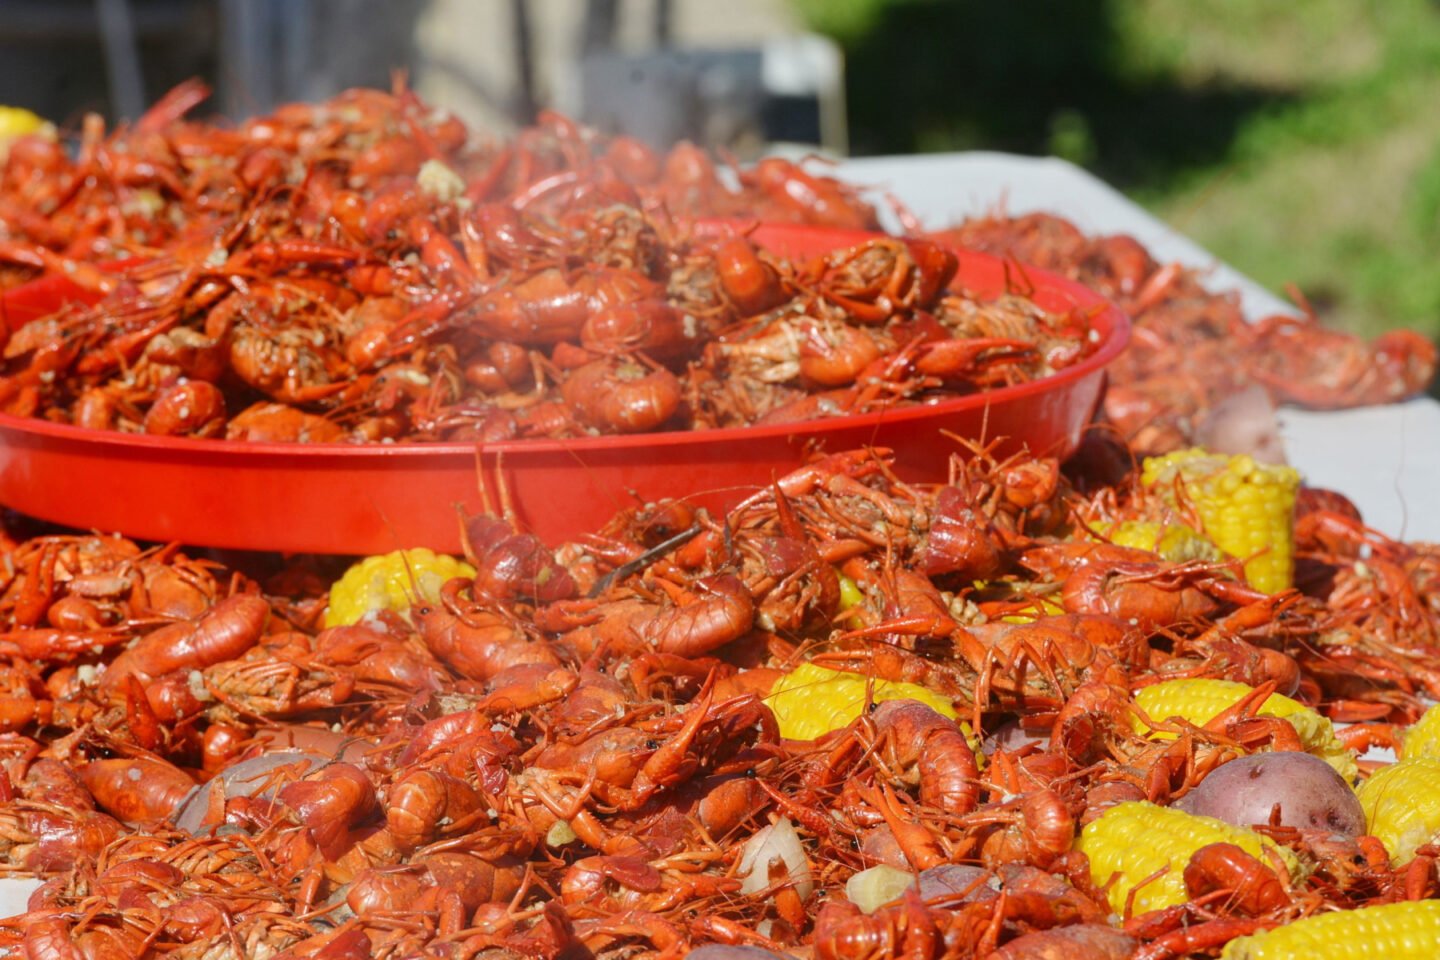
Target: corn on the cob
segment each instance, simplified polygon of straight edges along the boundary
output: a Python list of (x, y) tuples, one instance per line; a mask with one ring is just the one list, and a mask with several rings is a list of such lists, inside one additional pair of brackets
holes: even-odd
[[(906, 682), (872, 679), (860, 674), (833, 670), (808, 662), (800, 665), (777, 681), (766, 701), (774, 713), (783, 737), (796, 740), (813, 740), (828, 732), (845, 727), (859, 717), (865, 706), (868, 691), (873, 702), (901, 699), (918, 700), (945, 716), (955, 719), (957, 715), (950, 700), (922, 686)], [(967, 725), (961, 724), (969, 739), (971, 735)]]
[(1222, 952), (1222, 960), (1289, 960), (1294, 957), (1315, 960), (1429, 960), (1440, 954), (1440, 900), (1421, 900), (1380, 905), (1314, 915), (1271, 930), (1231, 941)]
[(366, 558), (353, 565), (331, 588), (325, 621), (327, 627), (356, 623), (368, 614), (384, 609), (405, 613), (417, 598), (435, 602), (444, 583), (454, 577), (475, 577), (476, 571), (470, 565), (447, 555), (438, 555), (428, 549), (416, 548)]
[(1300, 867), (1294, 854), (1249, 829), (1233, 826), (1215, 818), (1194, 815), (1142, 801), (1119, 803), (1085, 826), (1075, 846), (1089, 857), (1092, 878), (1100, 886), (1115, 880), (1108, 890), (1109, 903), (1117, 913), (1123, 913), (1134, 889), (1132, 909), (1136, 914), (1188, 901), (1183, 872), (1195, 852), (1211, 843), (1226, 842), (1235, 844), (1265, 862), (1273, 862), (1265, 848), (1277, 853), (1293, 877)]
[(49, 122), (27, 109), (12, 106), (0, 105), (0, 142), (8, 141), (14, 138), (36, 133), (54, 139), (54, 127)]
[[(1135, 696), (1135, 702), (1146, 715), (1156, 722), (1178, 717), (1196, 725), (1203, 725), (1239, 701), (1254, 689), (1246, 684), (1216, 679), (1188, 678), (1166, 681), (1142, 688)], [(1323, 759), (1351, 783), (1358, 773), (1355, 757), (1336, 737), (1331, 721), (1297, 701), (1279, 694), (1271, 694), (1259, 708), (1258, 714), (1286, 719), (1294, 727), (1307, 751)], [(1161, 731), (1150, 732), (1140, 719), (1135, 718), (1135, 730), (1158, 739), (1172, 739), (1174, 734)]]
[(1402, 733), (1400, 756), (1406, 758), (1421, 756), (1440, 757), (1440, 705), (1430, 707), (1421, 718)]
[(1144, 460), (1142, 481), (1167, 497), (1183, 489), (1183, 497), (1193, 505), (1201, 523), (1203, 533), (1221, 549), (1232, 556), (1246, 558), (1245, 575), (1252, 586), (1271, 594), (1290, 587), (1293, 581), (1293, 520), (1300, 475), (1292, 468), (1259, 464), (1247, 455), (1223, 456), (1197, 448)]
[(1132, 520), (1111, 525), (1102, 531), (1107, 539), (1115, 545), (1150, 551), (1170, 562), (1183, 562), (1191, 560), (1219, 561), (1226, 555), (1209, 539), (1185, 524)]
[(1382, 841), (1397, 866), (1412, 860), (1418, 847), (1440, 837), (1440, 759), (1429, 757), (1413, 757), (1383, 768), (1370, 777), (1357, 792), (1366, 820), (1368, 832)]

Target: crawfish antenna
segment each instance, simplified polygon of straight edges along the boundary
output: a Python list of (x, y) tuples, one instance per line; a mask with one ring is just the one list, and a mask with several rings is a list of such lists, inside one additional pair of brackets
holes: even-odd
[(807, 541), (808, 537), (803, 527), (798, 521), (791, 505), (776, 479), (773, 484), (774, 497), (777, 517), (781, 531), (787, 537), (801, 541)]
[(477, 443), (474, 451), (477, 486), (480, 497), (482, 513), (487, 516), (495, 516), (494, 507), (490, 498), (488, 486), (486, 482), (485, 469), (483, 459), (483, 446)]
[(397, 552), (405, 568), (409, 587), (409, 598), (412, 606), (417, 606), (423, 603), (425, 599), (421, 591), (415, 571), (409, 556), (409, 551), (402, 548)]
[(477, 481), (483, 515), (504, 519), (513, 529), (518, 530), (514, 506), (507, 483), (504, 478), (504, 451), (497, 451), (495, 455), (494, 482), (499, 509), (499, 514), (495, 510), (496, 504), (491, 501), (483, 459), (483, 447), (477, 443), (475, 450)]
[(666, 555), (689, 541), (702, 532), (703, 527), (698, 523), (651, 548), (629, 561), (617, 567), (598, 579), (587, 595), (587, 599), (595, 599), (605, 594), (613, 583), (621, 582), (630, 576), (642, 570), (656, 560)]
[(1285, 289), (1287, 294), (1301, 310), (1310, 322), (1317, 323), (1318, 318), (1312, 304), (1298, 285), (1293, 282), (1286, 282)]
[(474, 565), (479, 567), (478, 555), (471, 537), (468, 522), (468, 517), (463, 504), (458, 502), (454, 504), (457, 514), (462, 552), (466, 559)]
[(1035, 291), (1035, 285), (1024, 265), (1011, 253), (1007, 253), (1002, 262), (1005, 280), (1005, 290), (1007, 294), (1013, 294), (1032, 299)]
[(884, 192), (884, 198), (906, 235), (916, 236), (923, 235), (925, 231), (924, 225), (912, 209), (891, 191)]

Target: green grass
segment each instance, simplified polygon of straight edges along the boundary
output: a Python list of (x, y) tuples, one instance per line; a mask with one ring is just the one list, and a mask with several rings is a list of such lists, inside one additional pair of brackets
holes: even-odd
[[(1212, 82), (1260, 82), (1296, 91), (1293, 102), (1246, 119), (1226, 156), (1217, 164), (1135, 189), (1137, 199), (1237, 267), (1274, 289), (1292, 281), (1317, 303), (1328, 322), (1366, 334), (1401, 325), (1440, 333), (1440, 106), (1440, 9), (1422, 0), (1352, 3), (1309, 0), (1304, 3), (1153, 0), (1128, 6), (1122, 34), (1135, 50), (1166, 50), (1171, 61), (1151, 64), (1184, 77), (1210, 76)], [(1225, 14), (1238, 10), (1249, 12), (1243, 20)]]
[(1059, 5), (1035, 0), (794, 0), (813, 26), (836, 37), (845, 48), (852, 131), (857, 151), (869, 153), (987, 148), (1062, 155), (1086, 166), (1247, 274), (1278, 291), (1293, 282), (1313, 300), (1326, 322), (1367, 334), (1400, 325), (1440, 334), (1440, 5), (1430, 0), (1071, 0)]

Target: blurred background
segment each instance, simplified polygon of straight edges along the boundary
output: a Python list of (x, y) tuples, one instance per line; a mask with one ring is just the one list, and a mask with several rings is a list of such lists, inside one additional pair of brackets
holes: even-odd
[(0, 0), (0, 103), (29, 107), (72, 132), (86, 111), (131, 118), (180, 79), (199, 74), (218, 87), (215, 109), (238, 118), (292, 99), (322, 99), (350, 85), (389, 85), (392, 68), (405, 69), (423, 96), (498, 136), (550, 105), (610, 130), (623, 130), (660, 144), (686, 137), (748, 157), (779, 143), (797, 150), (859, 155), (985, 149), (1064, 157), (1094, 173), (1273, 290), (1295, 282), (1331, 323), (1365, 334), (1400, 325), (1440, 334), (1440, 5), (1433, 0), (1010, 0), (234, 0)]

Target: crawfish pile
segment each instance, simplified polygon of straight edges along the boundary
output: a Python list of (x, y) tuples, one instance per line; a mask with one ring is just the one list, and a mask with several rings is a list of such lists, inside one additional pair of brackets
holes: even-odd
[[(1261, 898), (1216, 894), (1239, 881), (1197, 868), (1191, 904), (1115, 918), (1075, 841), (1080, 827), (1125, 800), (1170, 804), (1231, 758), (1296, 737), (1287, 721), (1232, 712), (1167, 741), (1136, 734), (1127, 717), (1136, 692), (1166, 677), (1217, 677), (1287, 693), (1336, 717), (1408, 723), (1440, 689), (1440, 550), (1393, 542), (1364, 527), (1334, 495), (1306, 494), (1296, 530), (1301, 589), (1265, 596), (1235, 577), (1234, 562), (1173, 562), (1086, 536), (1083, 525), (1133, 514), (1143, 496), (1131, 476), (1108, 486), (1029, 457), (995, 463), (982, 448), (955, 460), (950, 484), (920, 488), (897, 481), (880, 451), (830, 455), (778, 480), (720, 518), (671, 501), (626, 511), (603, 530), (552, 550), (493, 516), (466, 521), (475, 575), (450, 578), (433, 597), (321, 629), (331, 571), (303, 561), (242, 573), (173, 548), (145, 549), (117, 537), (44, 535), (5, 544), (0, 851), (10, 872), (50, 878), (0, 934), (32, 957), (678, 957), (703, 944), (741, 945), (801, 957), (999, 957), (1180, 957), (1319, 910), (1433, 894), (1433, 875), (1392, 870), (1382, 850), (1322, 831), (1273, 829), (1274, 839), (1310, 867), (1304, 879), (1282, 886), (1257, 858), (1225, 861), (1279, 894)], [(928, 699), (879, 702), (810, 741), (782, 738), (776, 693), (795, 670), (827, 668), (859, 682), (919, 684)], [(846, 882), (880, 864), (921, 881), (867, 914), (850, 899)]]
[[(796, 265), (761, 253), (744, 235), (697, 236), (688, 217), (736, 215), (870, 227), (874, 213), (841, 186), (778, 160), (764, 160), (729, 191), (701, 153), (682, 144), (662, 160), (623, 137), (606, 142), (554, 115), (502, 147), (472, 147), (466, 128), (405, 92), (354, 91), (320, 106), (293, 105), (229, 131), (180, 119), (205, 91), (193, 85), (179, 89), (133, 126), (110, 135), (88, 124), (77, 160), (35, 137), (14, 149), (0, 186), (0, 216), (13, 239), (0, 244), (0, 259), (63, 272), (101, 297), (94, 306), (68, 308), (25, 325), (5, 344), (0, 410), (93, 428), (164, 435), (286, 441), (499, 440), (787, 422), (933, 400), (1045, 376), (1093, 349), (1084, 319), (1049, 315), (1021, 296), (984, 304), (948, 292), (956, 257), (930, 240), (884, 238)], [(106, 272), (90, 260), (132, 254), (141, 261)]]
[(1412, 330), (1391, 330), (1371, 342), (1321, 326), (1307, 307), (1305, 319), (1279, 314), (1248, 323), (1234, 294), (1208, 292), (1198, 272), (1174, 263), (1160, 265), (1135, 239), (1125, 234), (1088, 238), (1067, 220), (1044, 213), (1017, 217), (993, 216), (974, 219), (934, 235), (945, 241), (1008, 256), (1072, 277), (1108, 297), (1130, 316), (1134, 325), (1130, 348), (1108, 369), (1110, 381), (1103, 411), (1140, 453), (1163, 453), (1193, 444), (1211, 414), (1224, 400), (1254, 385), (1264, 389), (1275, 403), (1319, 409), (1335, 409), (1397, 402), (1426, 391), (1438, 367), (1436, 343)]
[[(379, 237), (425, 206), (413, 182), (428, 160), (440, 161), (461, 180), (468, 203), (526, 203), (555, 193), (615, 191), (681, 217), (726, 217), (806, 223), (852, 229), (879, 229), (874, 210), (849, 187), (774, 157), (736, 174), (729, 184), (703, 150), (682, 142), (662, 158), (630, 137), (602, 138), (551, 112), (506, 143), (478, 137), (448, 112), (428, 106), (402, 84), (392, 92), (355, 88), (321, 104), (294, 103), (235, 127), (185, 120), (185, 115), (209, 98), (209, 89), (197, 80), (174, 88), (134, 124), (108, 133), (100, 115), (86, 115), (74, 156), (52, 137), (36, 133), (11, 142), (0, 175), (0, 255), (12, 284), (51, 269), (82, 273), (87, 284), (101, 280), (82, 265), (130, 257), (157, 257), (224, 232), (257, 203), (284, 198), (296, 213), (355, 227), (362, 221)], [(426, 178), (442, 192), (454, 183), (434, 166)]]
[[(76, 157), (42, 136), (18, 139), (0, 175), (0, 257), (7, 282), (60, 272), (104, 299), (93, 310), (72, 310), (32, 324), (5, 346), (0, 410), (92, 427), (167, 435), (301, 441), (554, 437), (807, 419), (927, 400), (1042, 376), (1084, 352), (1083, 332), (1019, 299), (982, 310), (943, 299), (944, 255), (917, 241), (885, 243), (796, 267), (759, 254), (748, 242), (696, 239), (691, 218), (734, 218), (870, 229), (878, 222), (856, 189), (773, 157), (725, 178), (702, 151), (683, 143), (661, 158), (630, 138), (604, 139), (551, 113), (507, 142), (485, 142), (408, 91), (353, 90), (325, 104), (294, 104), (231, 129), (183, 119), (208, 93), (196, 82), (172, 91), (134, 125), (108, 134), (98, 116), (85, 120)], [(1232, 296), (1209, 294), (1192, 271), (1157, 264), (1130, 236), (1088, 238), (1062, 219), (1044, 215), (972, 220), (940, 236), (1071, 275), (1112, 298), (1137, 321), (1133, 346), (1114, 368), (1105, 413), (1141, 453), (1165, 452), (1194, 441), (1224, 399), (1255, 383), (1280, 402), (1324, 408), (1390, 402), (1422, 391), (1436, 369), (1434, 344), (1405, 330), (1370, 343), (1286, 316), (1245, 323)], [(127, 257), (141, 261), (109, 273), (95, 263)]]

